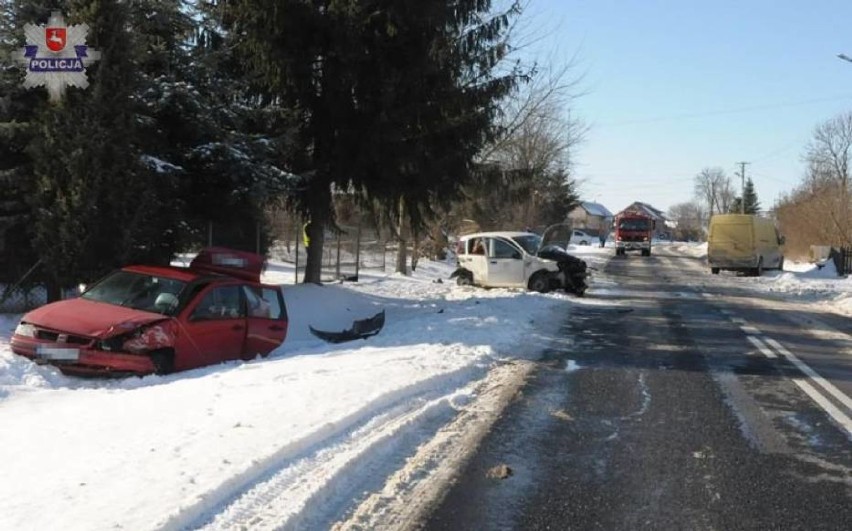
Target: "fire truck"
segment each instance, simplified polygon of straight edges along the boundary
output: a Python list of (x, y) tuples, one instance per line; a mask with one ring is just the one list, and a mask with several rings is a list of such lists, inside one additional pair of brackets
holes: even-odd
[(625, 255), (626, 251), (631, 250), (641, 251), (642, 256), (650, 256), (653, 236), (655, 225), (655, 220), (650, 217), (645, 213), (638, 210), (629, 210), (621, 213), (614, 219), (614, 233), (616, 248), (616, 255)]

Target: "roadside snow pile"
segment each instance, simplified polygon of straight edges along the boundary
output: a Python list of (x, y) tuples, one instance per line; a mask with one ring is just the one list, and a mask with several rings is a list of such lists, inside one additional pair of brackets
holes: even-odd
[(707, 254), (707, 243), (681, 242), (674, 242), (670, 244), (665, 244), (668, 249), (674, 252), (696, 258), (704, 258)]
[(838, 280), (838, 274), (835, 265), (833, 261), (828, 261), (821, 267), (815, 264), (808, 262), (785, 261), (784, 268), (784, 272), (789, 272), (796, 273), (795, 277), (803, 279), (829, 279)]
[(839, 278), (834, 265), (831, 261), (821, 268), (813, 264), (797, 262), (785, 262), (783, 272), (765, 277), (767, 282), (772, 283), (775, 287), (787, 292), (822, 291), (828, 291), (832, 292), (839, 291), (845, 291), (844, 286), (848, 283), (843, 279)]

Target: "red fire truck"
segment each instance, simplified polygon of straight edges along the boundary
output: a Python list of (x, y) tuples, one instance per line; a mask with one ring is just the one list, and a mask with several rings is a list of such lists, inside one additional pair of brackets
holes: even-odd
[(631, 250), (636, 250), (641, 251), (642, 256), (650, 256), (653, 235), (655, 227), (655, 221), (645, 213), (637, 210), (629, 210), (623, 212), (616, 216), (614, 223), (616, 250), (616, 255), (625, 255), (626, 251)]

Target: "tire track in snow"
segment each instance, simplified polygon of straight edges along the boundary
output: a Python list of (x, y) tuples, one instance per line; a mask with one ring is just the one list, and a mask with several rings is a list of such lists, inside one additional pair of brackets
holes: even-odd
[(473, 454), (508, 404), (522, 387), (526, 379), (534, 369), (534, 362), (522, 361), (497, 367), (482, 383), (482, 390), (477, 392), (477, 399), (469, 405), (427, 443), (418, 448), (405, 464), (388, 477), (384, 487), (369, 495), (348, 518), (337, 523), (332, 527), (333, 531), (386, 529), (407, 530), (420, 529), (423, 518), (436, 505), (441, 502), (456, 474)]
[(340, 443), (292, 463), (252, 487), (202, 528), (206, 530), (324, 528), (344, 510), (346, 503), (357, 495), (359, 483), (355, 478), (372, 476), (371, 472), (382, 467), (382, 462), (395, 461), (399, 455), (407, 453), (411, 442), (418, 443), (431, 437), (437, 427), (447, 421), (455, 412), (452, 401), (468, 393), (464, 390), (430, 400), (420, 397), (373, 419), (364, 426), (351, 432)]
[(433, 419), (448, 420), (455, 411), (455, 401), (463, 401), (470, 391), (470, 382), (479, 380), (486, 372), (487, 367), (467, 366), (454, 371), (428, 378), (415, 384), (381, 396), (344, 418), (328, 424), (310, 436), (286, 445), (265, 458), (257, 461), (243, 473), (230, 478), (217, 488), (189, 503), (167, 519), (159, 528), (165, 530), (194, 529), (284, 529), (298, 526), (303, 514), (320, 514), (333, 511), (320, 510), (316, 504), (328, 504), (334, 496), (334, 482), (373, 454), (383, 455), (382, 450), (393, 451), (386, 445), (397, 433), (412, 432)]

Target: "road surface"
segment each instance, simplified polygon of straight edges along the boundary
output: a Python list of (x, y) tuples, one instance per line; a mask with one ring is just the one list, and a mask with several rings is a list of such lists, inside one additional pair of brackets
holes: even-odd
[(712, 276), (698, 259), (656, 253), (649, 258), (633, 255), (612, 258), (598, 275), (587, 305), (577, 308), (563, 326), (564, 344), (549, 351), (519, 395), (500, 418), (434, 511), (411, 528), (437, 529), (849, 529), (852, 525), (852, 340), (852, 320), (810, 309), (752, 289), (752, 279), (726, 275)]

